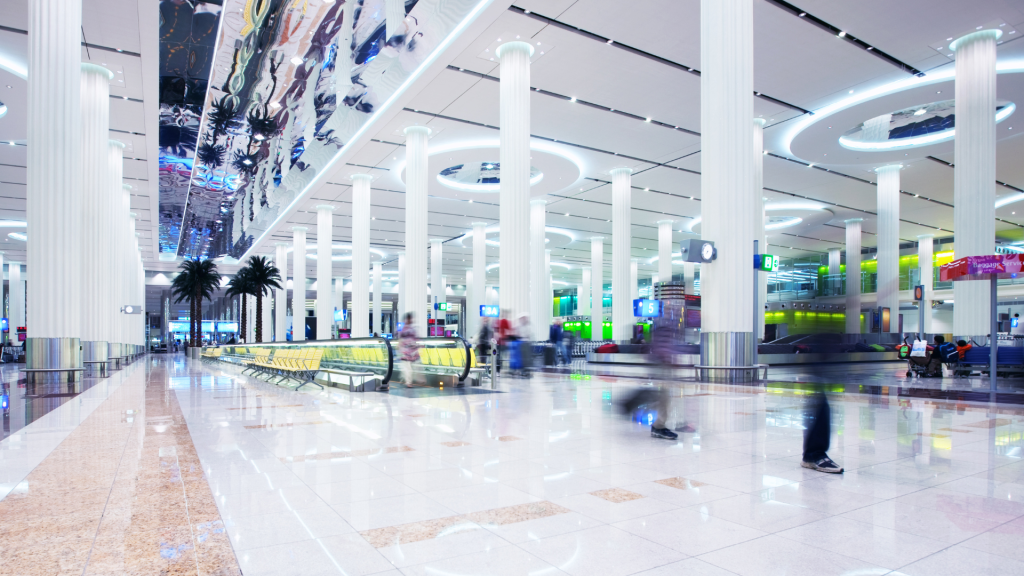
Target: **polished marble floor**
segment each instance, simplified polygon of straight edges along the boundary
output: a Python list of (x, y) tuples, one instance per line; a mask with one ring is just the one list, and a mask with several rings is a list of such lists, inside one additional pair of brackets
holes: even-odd
[[(65, 427), (42, 430), (43, 418), (0, 443), (0, 465), (31, 466), (27, 442), (49, 452), (19, 481), (13, 471), (0, 481), (16, 486), (0, 503), (0, 574), (347, 574), (722, 575), (799, 574), (896, 575), (1024, 574), (1024, 453), (1024, 408), (1017, 405), (914, 396), (891, 374), (874, 375), (861, 370), (825, 377), (833, 409), (832, 457), (848, 469), (843, 476), (825, 475), (799, 467), (805, 400), (812, 389), (802, 376), (757, 387), (673, 384), (670, 427), (694, 426), (676, 442), (650, 438), (647, 411), (628, 417), (617, 413), (618, 401), (647, 383), (643, 378), (602, 375), (580, 370), (498, 381), (495, 393), (359, 394), (305, 387), (299, 392), (240, 375), (236, 369), (164, 355), (147, 358), (79, 397), (98, 405), (77, 424), (61, 405), (50, 414)], [(57, 510), (86, 522), (74, 535), (44, 528)], [(75, 491), (100, 493), (106, 485), (108, 500), (75, 498)], [(91, 535), (94, 543), (83, 553), (78, 545)], [(871, 386), (847, 385), (855, 379), (870, 380)], [(120, 446), (121, 458), (102, 457)], [(26, 507), (26, 494), (42, 499)], [(107, 522), (122, 532), (103, 533)], [(182, 487), (172, 498), (172, 481)]]

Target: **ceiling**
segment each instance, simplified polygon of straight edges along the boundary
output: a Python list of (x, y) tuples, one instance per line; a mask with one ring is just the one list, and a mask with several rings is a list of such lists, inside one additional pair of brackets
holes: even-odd
[[(291, 226), (306, 226), (308, 243), (316, 243), (316, 204), (335, 203), (333, 243), (351, 244), (351, 174), (372, 174), (371, 246), (385, 254), (385, 270), (395, 270), (397, 252), (404, 249), (404, 128), (415, 124), (432, 127), (430, 174), (461, 164), (498, 161), (497, 150), (485, 146), (499, 137), (498, 65), (489, 58), (499, 38), (528, 40), (542, 50), (531, 64), (531, 132), (535, 137), (533, 165), (545, 174), (532, 193), (546, 200), (552, 262), (566, 263), (551, 270), (556, 282), (577, 283), (590, 259), (589, 236), (612, 234), (610, 169), (626, 165), (633, 169), (632, 252), (639, 259), (641, 278), (657, 272), (657, 220), (674, 219), (675, 241), (694, 236), (688, 230), (701, 211), (699, 0), (634, 0), (626, 12), (613, 0), (521, 0), (492, 4), (450, 44), (421, 58), (433, 57), (390, 108), (366, 119), (310, 163), (314, 172), (253, 230), (232, 253), (228, 242), (208, 255), (273, 254), (275, 241), (291, 241)], [(809, 0), (794, 3), (804, 16), (770, 0), (754, 0), (754, 110), (765, 119), (764, 194), (779, 223), (793, 223), (769, 234), (770, 251), (783, 256), (818, 255), (845, 244), (844, 218), (864, 217), (864, 246), (875, 246), (876, 156), (828, 150), (843, 133), (872, 116), (946, 98), (926, 91), (952, 91), (952, 82), (919, 86), (920, 93), (898, 93), (859, 103), (834, 117), (834, 129), (823, 116), (789, 144), (791, 132), (815, 112), (899, 81), (934, 78), (953, 66), (953, 59), (932, 47), (982, 26), (1006, 24), (999, 48), (999, 63), (1024, 61), (1024, 5), (1011, 0), (902, 2), (899, 11), (915, 18), (911, 27), (904, 18), (878, 18), (893, 11), (890, 3), (874, 0), (849, 3)], [(111, 93), (131, 100), (112, 99), (112, 122), (133, 145), (124, 170), (133, 191), (148, 269), (171, 270), (177, 263), (157, 260), (157, 214), (177, 200), (156, 196), (156, 141), (159, 93), (148, 99), (147, 80), (160, 69), (156, 26), (140, 29), (142, 2), (86, 0), (85, 33), (90, 42), (125, 49), (125, 53), (94, 50), (90, 61), (123, 67), (125, 86), (112, 86)], [(911, 243), (920, 234), (953, 235), (953, 146), (947, 143), (885, 155), (884, 164), (897, 159), (903, 164), (900, 239)], [(461, 284), (471, 263), (471, 242), (459, 239), (475, 222), (498, 223), (497, 193), (454, 190), (431, 178), (427, 233), (444, 240), (444, 273), (452, 284)], [(1019, 194), (1024, 187), (1024, 110), (998, 124), (997, 195)], [(24, 146), (0, 146), (0, 218), (24, 219)], [(24, 57), (26, 36), (6, 29), (25, 30), (24, 7), (0, 14), (0, 54)], [(1024, 240), (1024, 202), (997, 209), (996, 231), (1005, 240)], [(309, 0), (307, 29), (316, 37), (345, 4)], [(0, 69), (0, 99), (13, 111), (24, 105), (24, 81)], [(1000, 74), (997, 98), (1024, 106), (1024, 74)], [(0, 140), (25, 141), (17, 112), (0, 119)], [(180, 233), (164, 244), (179, 254), (202, 254), (182, 243)], [(349, 260), (334, 261), (334, 276), (350, 275)], [(435, 4), (408, 2), (410, 17)], [(212, 89), (204, 98), (206, 114), (220, 93)], [(238, 13), (237, 0), (225, 0), (224, 14)], [(488, 246), (488, 265), (498, 262), (498, 246)], [(306, 260), (306, 275), (315, 276), (315, 261)], [(610, 265), (611, 242), (605, 241), (606, 266)], [(498, 283), (498, 268), (492, 269), (487, 282)], [(212, 56), (219, 65), (226, 53)]]

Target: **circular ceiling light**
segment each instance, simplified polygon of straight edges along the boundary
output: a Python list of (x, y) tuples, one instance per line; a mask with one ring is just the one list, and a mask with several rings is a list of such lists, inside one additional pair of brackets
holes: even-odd
[[(950, 140), (955, 137), (955, 100), (945, 100), (922, 105), (917, 105), (869, 119), (845, 132), (839, 139), (839, 143), (845, 148), (858, 151), (886, 151), (912, 148), (930, 145)], [(1001, 122), (1015, 112), (1015, 104), (1007, 101), (996, 102), (995, 117), (996, 124)]]
[[(438, 182), (448, 188), (459, 191), (472, 192), (498, 192), (500, 188), (500, 181), (501, 175), (499, 162), (474, 162), (450, 167), (441, 171), (436, 177)], [(544, 176), (543, 172), (531, 166), (530, 171), (530, 186), (534, 186), (542, 180)]]
[(8, 233), (8, 237), (20, 241), (25, 242), (27, 241), (27, 237), (25, 233), (16, 232)]
[(802, 222), (802, 218), (797, 217), (779, 216), (769, 217), (765, 225), (765, 231), (777, 230), (794, 226)]

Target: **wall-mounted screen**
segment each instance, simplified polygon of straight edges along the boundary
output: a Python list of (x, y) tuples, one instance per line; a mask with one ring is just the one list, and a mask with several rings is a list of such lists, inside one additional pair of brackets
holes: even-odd
[(217, 332), (222, 333), (237, 333), (239, 330), (239, 324), (236, 322), (218, 322), (216, 325)]
[(499, 306), (493, 305), (480, 305), (480, 317), (499, 317)]
[(662, 302), (659, 300), (638, 299), (633, 300), (634, 316), (637, 317), (658, 317), (662, 316)]

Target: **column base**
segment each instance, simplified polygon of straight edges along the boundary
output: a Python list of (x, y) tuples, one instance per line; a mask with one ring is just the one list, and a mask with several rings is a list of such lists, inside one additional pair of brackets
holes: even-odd
[(82, 358), (81, 342), (79, 338), (27, 338), (26, 343), (26, 371), (33, 370), (55, 370), (42, 372), (27, 372), (27, 382), (46, 383), (76, 382), (81, 380), (83, 367)]
[(109, 358), (109, 343), (105, 341), (82, 341), (82, 358), (83, 362), (106, 362)]
[(753, 366), (755, 340), (753, 332), (702, 332), (700, 344), (700, 364), (697, 368), (697, 379), (702, 382), (731, 383), (752, 382), (756, 380), (757, 369)]

